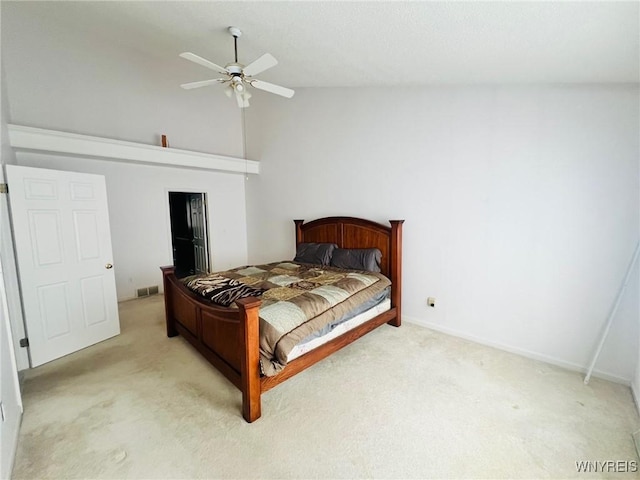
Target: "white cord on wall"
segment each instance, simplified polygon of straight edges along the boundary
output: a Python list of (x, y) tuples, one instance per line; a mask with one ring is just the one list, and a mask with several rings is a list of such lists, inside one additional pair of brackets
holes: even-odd
[(640, 250), (640, 240), (637, 244), (623, 281), (622, 285), (618, 293), (616, 300), (607, 320), (606, 326), (586, 375), (584, 380), (584, 384), (588, 384), (595, 365), (603, 347), (609, 332), (611, 325), (622, 299), (634, 266), (638, 258)]

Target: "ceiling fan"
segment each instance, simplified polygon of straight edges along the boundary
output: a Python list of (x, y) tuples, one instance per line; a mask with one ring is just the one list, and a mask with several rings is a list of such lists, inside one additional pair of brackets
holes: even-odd
[(251, 94), (248, 88), (249, 86), (288, 98), (292, 97), (295, 92), (291, 89), (253, 78), (253, 76), (275, 66), (278, 62), (271, 54), (266, 53), (253, 62), (246, 66), (238, 62), (237, 47), (237, 40), (243, 33), (236, 27), (229, 27), (228, 31), (234, 38), (235, 61), (222, 67), (190, 52), (182, 52), (179, 56), (224, 75), (225, 77), (182, 84), (182, 89), (192, 89), (215, 84), (228, 84), (224, 91), (230, 99), (235, 94), (236, 100), (240, 108), (248, 107)]

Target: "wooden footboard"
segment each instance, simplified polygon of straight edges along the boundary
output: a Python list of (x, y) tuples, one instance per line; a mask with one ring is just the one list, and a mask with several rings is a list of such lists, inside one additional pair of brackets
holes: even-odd
[(344, 248), (379, 248), (383, 254), (381, 272), (391, 279), (391, 309), (289, 363), (280, 374), (270, 377), (260, 376), (259, 341), (259, 299), (247, 298), (237, 301), (237, 309), (216, 306), (188, 290), (176, 276), (173, 266), (162, 267), (164, 291), (167, 334), (169, 338), (180, 334), (188, 341), (213, 365), (242, 392), (242, 414), (247, 422), (253, 422), (261, 416), (261, 394), (347, 345), (384, 323), (401, 326), (402, 220), (392, 221), (389, 227), (365, 220), (348, 217), (329, 217), (304, 224), (302, 220), (296, 220), (296, 242), (333, 242)]
[[(163, 275), (167, 336), (172, 337), (180, 334), (194, 346), (198, 351), (237, 387), (244, 392), (249, 379), (260, 378), (259, 367), (259, 326), (258, 311), (261, 300), (254, 298), (245, 298), (237, 302), (238, 309), (219, 307), (202, 299), (187, 289), (175, 275), (175, 266), (161, 267)], [(251, 381), (249, 387), (255, 391), (255, 381)]]

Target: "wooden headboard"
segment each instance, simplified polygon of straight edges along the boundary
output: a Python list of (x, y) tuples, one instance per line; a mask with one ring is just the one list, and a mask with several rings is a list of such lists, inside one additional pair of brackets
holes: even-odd
[(402, 263), (402, 225), (405, 220), (389, 220), (390, 226), (386, 226), (369, 220), (351, 217), (324, 217), (304, 224), (304, 220), (294, 220), (296, 231), (296, 246), (300, 243), (308, 242), (327, 243), (335, 243), (341, 248), (377, 248), (382, 252), (381, 267), (381, 273), (388, 277), (392, 283), (392, 304), (399, 306), (400, 302)]

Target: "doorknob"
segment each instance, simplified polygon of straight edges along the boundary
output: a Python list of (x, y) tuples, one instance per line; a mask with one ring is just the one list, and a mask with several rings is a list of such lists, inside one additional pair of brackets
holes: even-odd
[(113, 267), (114, 266), (110, 263), (107, 263), (105, 266), (106, 269), (112, 269)]

